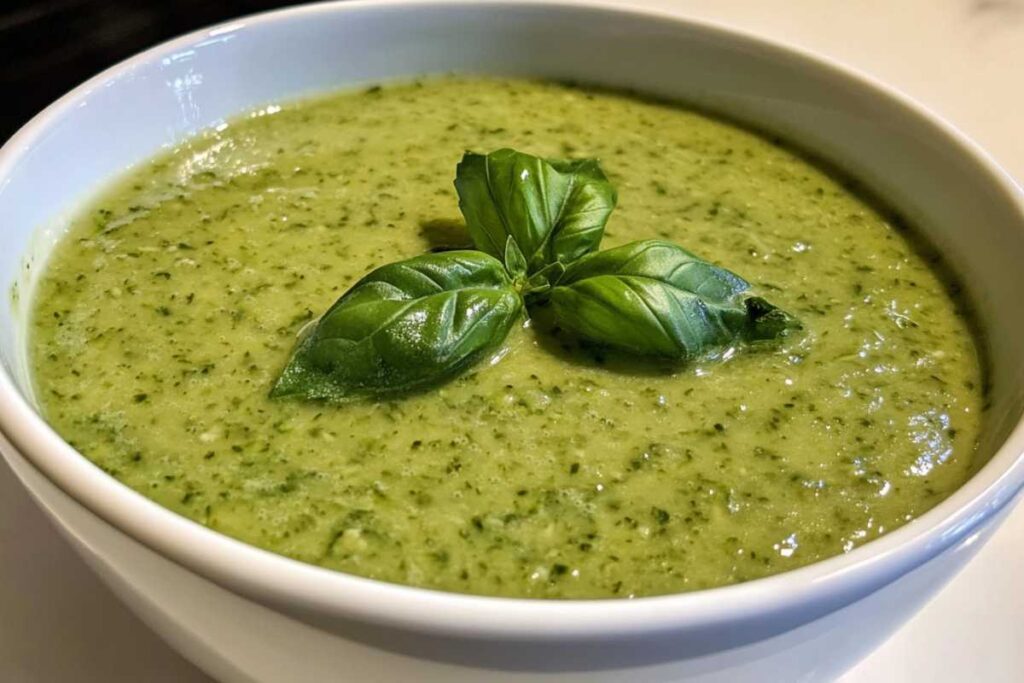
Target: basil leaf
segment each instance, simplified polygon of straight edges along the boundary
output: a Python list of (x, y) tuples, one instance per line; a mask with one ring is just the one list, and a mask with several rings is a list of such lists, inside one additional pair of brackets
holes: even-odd
[(520, 278), (526, 275), (528, 269), (528, 265), (524, 256), (512, 236), (508, 236), (505, 247), (504, 256), (504, 265), (508, 274), (514, 278)]
[(776, 338), (799, 325), (797, 320), (760, 297), (741, 297), (750, 286), (743, 279), (727, 270), (713, 265), (672, 243), (654, 240), (636, 242), (587, 256), (569, 267), (557, 285), (550, 290), (550, 299), (559, 326), (591, 341), (640, 354), (680, 359), (692, 358), (711, 348), (738, 342), (751, 342)]
[(554, 262), (569, 263), (597, 249), (603, 235), (604, 227), (616, 203), (616, 191), (601, 170), (596, 160), (546, 160), (507, 148), (484, 155), (466, 152), (457, 168), (455, 184), (460, 200), (459, 205), (476, 248), (500, 259), (505, 258), (507, 238), (511, 237), (527, 261), (529, 275)]
[(380, 267), (361, 279), (320, 318), (311, 332), (302, 338), (271, 392), (271, 396), (338, 401), (403, 392), (432, 385), (452, 377), (500, 345), (522, 310), (522, 302), (501, 262), (479, 251), (451, 251), (424, 255)]

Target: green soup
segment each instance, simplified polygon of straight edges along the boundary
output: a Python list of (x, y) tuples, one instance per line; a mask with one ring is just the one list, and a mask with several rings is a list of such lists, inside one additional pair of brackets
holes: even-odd
[[(918, 247), (895, 221), (850, 190), (849, 184), (772, 140), (692, 111), (615, 94), (523, 81), (448, 79), (338, 95), (254, 112), (192, 139), (130, 172), (78, 216), (50, 261), (37, 289), (32, 327), (36, 391), (46, 418), (76, 448), (123, 483), (202, 525), (291, 558), (386, 581), (478, 594), (570, 598), (653, 595), (719, 586), (773, 574), (848, 551), (919, 516), (959, 487), (972, 471), (982, 406), (982, 376), (975, 341), (935, 257)], [(373, 267), (466, 240), (451, 179), (464, 149), (486, 151), (508, 146), (543, 156), (598, 157), (621, 197), (603, 246), (647, 238), (666, 238), (738, 273), (805, 324), (802, 332), (770, 347), (721, 353), (677, 368), (641, 366), (568, 344), (528, 323), (512, 332), (503, 355), (434, 390), (395, 400), (332, 405), (270, 400), (266, 395), (304, 326)]]

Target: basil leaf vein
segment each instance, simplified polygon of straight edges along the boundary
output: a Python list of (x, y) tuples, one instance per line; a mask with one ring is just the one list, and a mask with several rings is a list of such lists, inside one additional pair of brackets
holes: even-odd
[(798, 321), (763, 298), (743, 295), (750, 285), (734, 273), (707, 262), (673, 243), (657, 240), (644, 240), (589, 255), (570, 265), (549, 295), (558, 323), (561, 327), (593, 342), (639, 354), (681, 359), (696, 357), (710, 349), (738, 342), (753, 342), (778, 338), (799, 325)]
[(424, 388), (451, 378), (499, 346), (522, 311), (522, 300), (501, 262), (479, 251), (451, 251), (424, 255), (380, 267), (363, 278), (335, 302), (298, 344), (271, 392), (271, 397), (295, 397), (333, 401), (379, 396)]

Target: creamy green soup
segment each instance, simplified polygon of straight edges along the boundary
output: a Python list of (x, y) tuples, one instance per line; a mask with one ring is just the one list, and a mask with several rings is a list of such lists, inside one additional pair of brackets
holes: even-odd
[[(957, 488), (972, 470), (983, 400), (979, 352), (947, 278), (893, 218), (858, 196), (847, 182), (771, 139), (683, 108), (553, 84), (500, 80), (444, 79), (269, 107), (219, 126), (134, 169), (78, 216), (51, 258), (35, 295), (32, 341), (37, 397), (51, 425), (98, 466), (149, 498), (214, 530), (299, 560), (385, 581), (484, 595), (573, 598), (653, 595), (725, 585), (773, 574), (848, 551), (921, 515)], [(648, 238), (670, 239), (750, 280), (756, 290), (801, 319), (805, 328), (772, 347), (733, 349), (682, 366), (646, 365), (575, 345), (533, 321), (514, 329), (500, 354), (440, 388), (399, 399), (336, 405), (270, 400), (267, 394), (303, 327), (372, 268), (438, 247), (468, 244), (451, 179), (463, 151), (502, 147), (553, 157), (597, 157), (620, 194), (603, 246)]]

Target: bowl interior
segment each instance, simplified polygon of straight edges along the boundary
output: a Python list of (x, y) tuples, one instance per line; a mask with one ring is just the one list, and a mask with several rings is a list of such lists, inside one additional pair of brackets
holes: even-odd
[[(979, 467), (1002, 447), (987, 479), (929, 513), (934, 527), (1004, 479), (1020, 452), (1019, 439), (1005, 444), (1024, 412), (1024, 311), (1018, 300), (1024, 285), (1024, 217), (1019, 192), (983, 154), (953, 130), (882, 86), (816, 59), (713, 26), (670, 20), (657, 14), (568, 5), (356, 2), (322, 5), (241, 20), (167, 43), (95, 78), (37, 117), (0, 153), (0, 281), (12, 290), (0, 308), (0, 357), (10, 379), (0, 378), (0, 394), (10, 380), (22, 399), (32, 405), (24, 331), (34, 278), (73, 210), (107, 180), (189, 134), (249, 109), (313, 93), (381, 80), (451, 72), (555, 78), (637, 90), (690, 103), (779, 134), (845, 170), (900, 211), (941, 250), (966, 286), (984, 332), (991, 381), (990, 406), (979, 454)], [(22, 448), (37, 465), (80, 500), (84, 498), (82, 466), (61, 454), (37, 454), (38, 448)], [(26, 412), (0, 419), (0, 428), (22, 446), (43, 432), (40, 420)], [(1020, 485), (1019, 466), (1010, 487)]]

